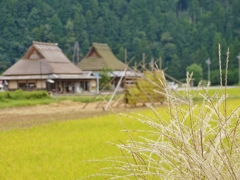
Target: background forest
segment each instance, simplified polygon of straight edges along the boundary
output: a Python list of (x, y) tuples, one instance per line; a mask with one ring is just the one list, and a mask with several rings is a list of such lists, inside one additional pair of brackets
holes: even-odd
[(156, 60), (161, 57), (162, 59), (162, 67), (167, 68), (166, 73), (178, 79), (184, 79), (186, 75), (186, 67), (194, 63), (202, 66), (204, 79), (207, 79), (207, 65), (205, 61), (210, 57), (211, 63), (211, 80), (212, 84), (218, 84), (218, 43), (220, 43), (222, 48), (222, 59), (226, 58), (226, 53), (228, 46), (230, 49), (229, 80), (229, 84), (234, 84), (238, 82), (238, 60), (236, 57), (240, 52), (240, 5), (239, 0), (131, 0), (33, 0), (0, 0), (0, 73), (2, 72), (22, 57), (32, 43), (32, 41), (53, 42), (57, 42), (67, 56), (72, 60), (74, 45), (75, 41), (79, 42), (81, 57), (85, 56), (92, 42), (108, 43), (112, 50), (120, 60), (124, 61), (124, 49), (127, 48), (128, 52), (128, 60), (134, 57), (137, 62), (142, 61), (142, 54), (146, 53), (146, 62), (149, 64), (152, 58)]

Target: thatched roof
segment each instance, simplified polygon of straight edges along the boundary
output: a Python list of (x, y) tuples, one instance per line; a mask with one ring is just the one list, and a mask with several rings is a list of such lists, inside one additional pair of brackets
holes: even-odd
[(75, 79), (77, 80), (82, 79), (86, 80), (86, 79), (90, 80), (91, 79), (97, 79), (94, 76), (81, 74), (82, 75), (76, 74), (69, 74), (65, 75), (65, 74), (58, 75), (58, 76), (54, 74), (55, 75), (25, 75), (9, 76), (0, 76), (0, 80), (27, 80), (25, 79), (29, 80), (44, 79)]
[(124, 70), (126, 67), (126, 65), (115, 57), (110, 48), (107, 44), (93, 43), (88, 53), (85, 57), (84, 59), (79, 62), (78, 67), (85, 71), (100, 71), (104, 68), (107, 68), (113, 70)]
[(48, 43), (36, 42), (34, 40), (32, 46), (28, 49), (27, 53), (17, 62), (3, 73), (4, 76), (27, 75), (52, 74), (82, 74), (82, 71), (75, 65), (65, 56), (60, 48), (59, 48), (57, 43)]

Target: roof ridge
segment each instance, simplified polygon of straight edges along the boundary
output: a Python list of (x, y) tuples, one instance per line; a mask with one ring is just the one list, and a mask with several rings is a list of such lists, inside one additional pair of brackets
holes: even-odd
[(97, 50), (102, 50), (111, 51), (111, 48), (107, 45), (109, 44), (103, 43), (99, 43), (93, 42), (92, 44), (92, 48), (93, 47)]
[(41, 45), (47, 45), (58, 46), (58, 43), (52, 43), (42, 42), (34, 41), (31, 43)]
[(100, 43), (94, 42), (91, 44), (98, 45), (104, 45), (108, 46), (108, 44), (106, 43)]

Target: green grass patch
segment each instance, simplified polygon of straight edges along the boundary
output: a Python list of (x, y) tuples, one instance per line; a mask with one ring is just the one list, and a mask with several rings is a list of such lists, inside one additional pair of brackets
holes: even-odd
[(29, 106), (33, 106), (41, 104), (49, 104), (54, 102), (58, 102), (57, 101), (47, 98), (43, 99), (39, 99), (25, 100), (10, 100), (12, 99), (5, 100), (0, 102), (0, 108), (5, 108), (18, 107)]
[(12, 91), (1, 92), (0, 95), (0, 99), (1, 101), (12, 100), (27, 100), (38, 99), (42, 99), (49, 98), (49, 96), (47, 92), (45, 91), (29, 91), (15, 90), (17, 91), (14, 91), (10, 92)]
[[(105, 100), (107, 101), (111, 98), (111, 94), (109, 95), (100, 95), (96, 97), (94, 96), (96, 95), (57, 95), (49, 96), (47, 92), (45, 91), (26, 91), (19, 90), (10, 92), (12, 91), (1, 92), (0, 95), (0, 108), (20, 107), (23, 106), (33, 106), (43, 104), (47, 104), (59, 102), (63, 101), (68, 100), (75, 102), (81, 102), (85, 103), (92, 102), (97, 102)], [(123, 95), (117, 95), (117, 96), (112, 99), (114, 100), (118, 98), (123, 98)]]
[[(197, 90), (194, 89), (190, 90), (190, 94), (193, 96), (193, 100), (198, 101), (202, 100), (203, 99), (202, 97), (203, 93), (205, 95), (207, 94), (209, 97), (217, 99), (223, 95), (225, 94), (225, 91), (224, 86), (223, 88), (215, 89), (209, 89), (205, 88), (205, 90), (204, 90), (200, 88)], [(227, 88), (226, 93), (229, 99), (240, 99), (240, 87), (236, 87), (232, 88)], [(184, 97), (187, 97), (187, 94), (188, 92), (184, 90), (180, 90), (176, 92), (177, 94), (175, 95), (180, 95)]]
[(26, 91), (18, 90), (10, 92), (12, 91), (1, 92), (0, 95), (0, 108), (18, 107), (21, 106), (31, 106), (41, 104), (48, 104), (52, 102), (52, 98), (50, 97), (46, 91)]

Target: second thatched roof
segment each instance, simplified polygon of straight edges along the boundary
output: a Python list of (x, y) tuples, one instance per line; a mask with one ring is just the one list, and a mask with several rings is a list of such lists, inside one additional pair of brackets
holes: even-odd
[(85, 58), (80, 61), (78, 65), (78, 67), (85, 71), (100, 71), (104, 68), (110, 69), (113, 70), (120, 70), (120, 71), (125, 69), (127, 65), (126, 65), (115, 57), (110, 48), (107, 44), (93, 43), (89, 51), (85, 57)]

